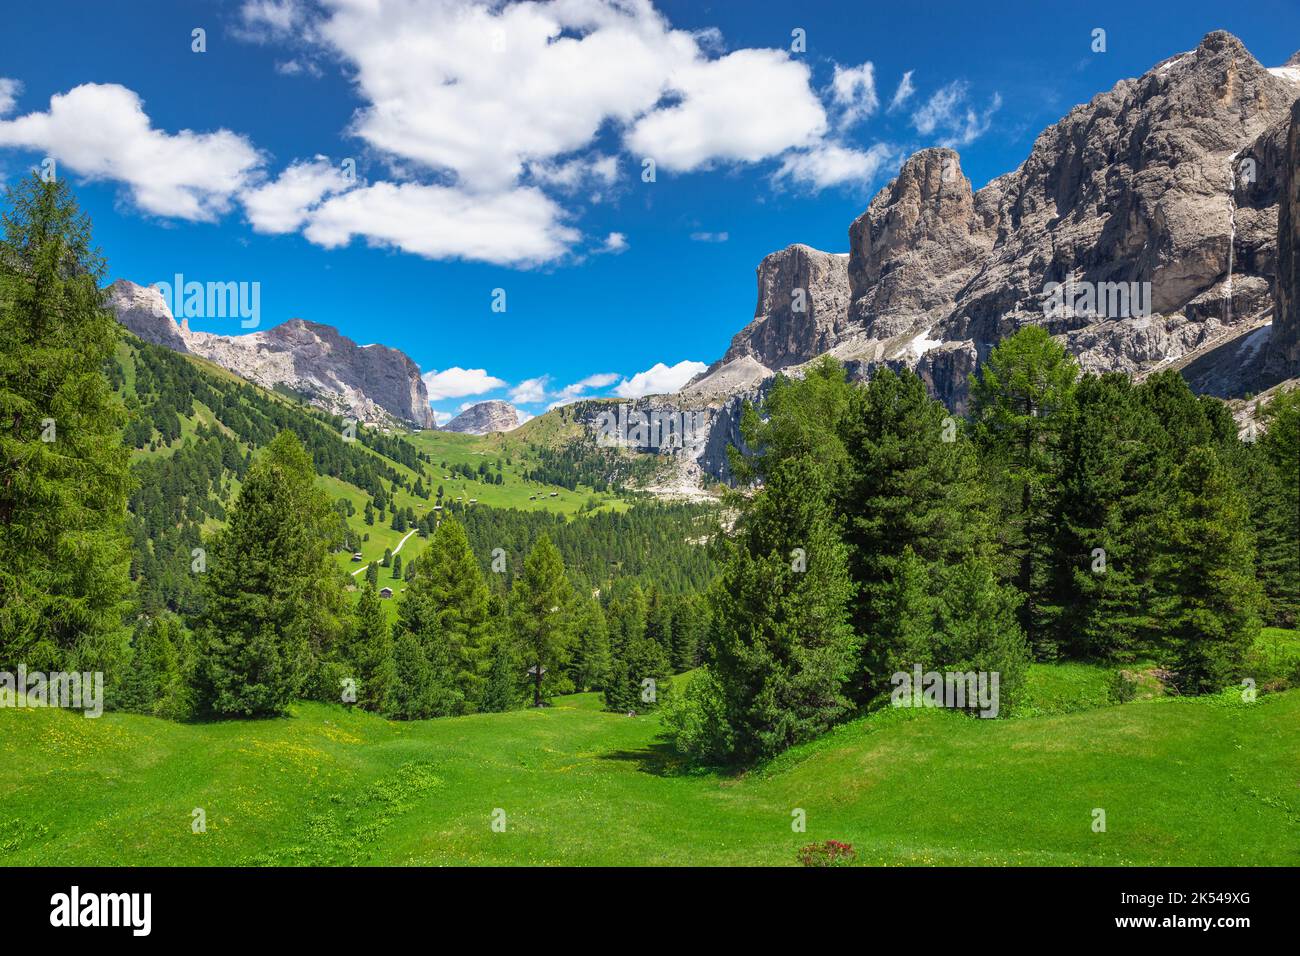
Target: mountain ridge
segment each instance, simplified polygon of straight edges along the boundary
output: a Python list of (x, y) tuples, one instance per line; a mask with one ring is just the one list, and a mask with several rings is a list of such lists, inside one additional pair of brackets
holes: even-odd
[(233, 336), (191, 331), (186, 320), (178, 324), (160, 291), (121, 278), (107, 288), (109, 305), (121, 324), (147, 342), (208, 359), (247, 380), (267, 388), (284, 388), (300, 395), (317, 408), (369, 424), (410, 424), (423, 428), (434, 428), (434, 418), (418, 365), (399, 350), (379, 344), (360, 346), (330, 325), (294, 318), (265, 330)]
[(738, 416), (745, 401), (759, 398), (778, 372), (793, 373), (822, 354), (834, 356), (858, 380), (883, 366), (912, 369), (957, 414), (966, 411), (969, 378), (997, 342), (1028, 324), (1043, 324), (1089, 372), (1122, 371), (1139, 378), (1162, 368), (1178, 368), (1196, 391), (1236, 399), (1300, 375), (1300, 325), (1295, 316), (1297, 268), (1294, 226), (1299, 221), (1296, 131), (1300, 108), (1300, 53), (1282, 67), (1264, 68), (1231, 33), (1213, 30), (1193, 50), (1163, 59), (1140, 77), (1121, 80), (1042, 130), (1022, 164), (974, 191), (954, 150), (938, 146), (913, 153), (848, 227), (848, 256), (795, 243), (765, 257), (758, 267), (755, 317), (735, 335), (723, 356), (678, 392), (639, 401), (645, 408), (707, 409), (710, 433), (696, 462), (713, 477), (727, 477), (725, 445), (738, 437)]

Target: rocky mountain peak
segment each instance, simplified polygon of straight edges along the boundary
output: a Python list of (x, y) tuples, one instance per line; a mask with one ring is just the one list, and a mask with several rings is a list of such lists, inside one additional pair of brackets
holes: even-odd
[(829, 348), (837, 341), (847, 322), (849, 291), (847, 255), (822, 252), (804, 244), (795, 244), (765, 257), (757, 268), (757, 302), (753, 322), (734, 337), (722, 361), (727, 363), (745, 356), (755, 357), (762, 364), (773, 370), (803, 362)]
[(142, 340), (180, 352), (188, 352), (184, 336), (185, 329), (178, 325), (161, 293), (154, 286), (141, 286), (120, 278), (106, 289), (107, 305), (115, 314), (120, 323)]
[(177, 351), (195, 353), (267, 389), (284, 388), (299, 394), (324, 411), (377, 424), (393, 419), (427, 428), (435, 425), (418, 366), (401, 351), (383, 346), (361, 347), (333, 327), (296, 318), (266, 330), (235, 336), (190, 331), (187, 325), (178, 325), (162, 295), (155, 289), (119, 279), (108, 289), (108, 301), (121, 323), (142, 339)]
[(511, 404), (497, 399), (477, 403), (467, 408), (444, 426), (442, 430), (478, 435), (512, 430), (520, 425), (518, 412)]
[(822, 291), (817, 309), (802, 315), (780, 310), (781, 293), (799, 284), (814, 251), (792, 246), (763, 260), (755, 319), (733, 341), (723, 360), (683, 389), (677, 401), (714, 410), (712, 429), (731, 434), (742, 396), (760, 394), (772, 371), (814, 351), (829, 351), (859, 378), (884, 365), (915, 369), (935, 395), (959, 412), (966, 410), (968, 377), (997, 342), (1028, 324), (1044, 325), (1089, 372), (1118, 371), (1140, 377), (1165, 368), (1180, 370), (1195, 390), (1229, 397), (1262, 390), (1282, 375), (1300, 374), (1300, 177), (1295, 112), (1300, 90), (1300, 54), (1283, 67), (1265, 68), (1229, 32), (1213, 31), (1195, 49), (1164, 59), (1141, 76), (1120, 81), (1042, 131), (1021, 165), (974, 192), (953, 149), (927, 148), (910, 157), (849, 227), (848, 302), (844, 315), (828, 314), (836, 299)]
[(850, 320), (878, 339), (898, 334), (939, 315), (971, 277), (974, 265), (986, 255), (993, 244), (992, 217), (979, 210), (970, 183), (961, 170), (959, 154), (948, 148), (929, 148), (912, 155), (901, 167), (897, 177), (874, 198), (867, 210), (850, 225), (849, 279), (851, 290)]

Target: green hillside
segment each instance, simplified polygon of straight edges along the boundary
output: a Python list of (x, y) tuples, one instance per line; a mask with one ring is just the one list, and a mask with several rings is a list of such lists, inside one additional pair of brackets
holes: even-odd
[[(1288, 691), (1243, 704), (1238, 695), (1097, 705), (1088, 695), (1105, 673), (1054, 675), (1052, 665), (1038, 665), (1033, 683), (1050, 696), (1028, 702), (1045, 715), (989, 722), (947, 711), (886, 710), (850, 723), (744, 777), (684, 772), (660, 737), (658, 719), (602, 713), (597, 694), (560, 698), (554, 708), (400, 723), (329, 705), (299, 703), (287, 719), (181, 724), (120, 713), (93, 720), (54, 710), (0, 710), (0, 846), (10, 864), (605, 864), (794, 864), (799, 846), (833, 838), (853, 843), (859, 864), (1283, 865), (1300, 863), (1300, 806), (1295, 785), (1300, 744), (1300, 691)], [(205, 811), (207, 832), (190, 832), (194, 808)], [(793, 810), (806, 811), (807, 832), (792, 832)], [(1095, 808), (1106, 810), (1106, 833), (1092, 832)], [(495, 809), (505, 810), (506, 832), (491, 829)]]
[[(131, 503), (133, 534), (137, 551), (136, 577), (154, 597), (145, 604), (185, 611), (193, 608), (191, 554), (220, 523), (235, 498), (252, 455), (282, 429), (295, 432), (312, 453), (320, 484), (337, 504), (343, 526), (335, 560), (354, 578), (391, 550), (408, 562), (426, 547), (428, 534), (442, 515), (477, 508), (507, 509), (569, 516), (626, 512), (633, 497), (603, 474), (599, 490), (573, 479), (574, 470), (558, 474), (563, 483), (538, 480), (546, 456), (559, 454), (560, 445), (499, 435), (475, 436), (436, 431), (387, 433), (359, 427), (356, 442), (343, 442), (344, 422), (276, 392), (264, 390), (201, 358), (174, 353), (127, 335), (117, 350), (110, 377), (128, 407), (127, 443), (131, 446), (137, 485)], [(366, 503), (382, 500), (388, 508), (366, 521)], [(386, 567), (380, 569), (380, 583), (402, 588)]]

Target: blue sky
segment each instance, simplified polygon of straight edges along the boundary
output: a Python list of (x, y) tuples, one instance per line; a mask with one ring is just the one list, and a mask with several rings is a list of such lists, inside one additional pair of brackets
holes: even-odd
[[(381, 342), (405, 350), (426, 372), (440, 414), (486, 398), (512, 398), (531, 414), (579, 395), (631, 394), (677, 386), (698, 364), (714, 361), (754, 313), (755, 267), (765, 254), (797, 241), (843, 253), (849, 225), (907, 154), (929, 145), (953, 144), (976, 188), (1022, 162), (1038, 132), (1075, 105), (1223, 28), (1235, 33), (1265, 66), (1279, 65), (1300, 46), (1300, 4), (1278, 0), (1168, 4), (1011, 2), (903, 4), (567, 0), (485, 6), (457, 0), (140, 0), (119, 4), (49, 1), (9, 8), (0, 45), (0, 173), (8, 183), (48, 156), (91, 214), (112, 275), (150, 284), (183, 273), (188, 280), (260, 283), (262, 328), (296, 316), (333, 325), (360, 343)], [(194, 318), (193, 328), (232, 334), (243, 331), (234, 318)], [(1105, 53), (1090, 50), (1097, 27), (1106, 30)], [(642, 182), (645, 158), (655, 159), (655, 181)], [(193, 29), (205, 30), (205, 52), (194, 52)], [(505, 292), (505, 312), (492, 310), (497, 289)], [(805, 49), (792, 51), (794, 30), (803, 30)]]

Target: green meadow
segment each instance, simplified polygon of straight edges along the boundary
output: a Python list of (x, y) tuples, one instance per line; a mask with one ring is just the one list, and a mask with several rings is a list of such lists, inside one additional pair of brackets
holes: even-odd
[[(285, 719), (182, 724), (121, 713), (94, 719), (51, 709), (0, 709), (0, 849), (9, 865), (69, 865), (539, 865), (794, 865), (800, 846), (832, 838), (853, 844), (858, 865), (1300, 865), (1300, 690), (1267, 694), (1247, 703), (1238, 692), (1192, 699), (1152, 697), (1114, 705), (1104, 700), (1109, 671), (1085, 665), (1034, 665), (1023, 716), (989, 721), (946, 711), (887, 709), (859, 719), (745, 774), (687, 771), (663, 741), (657, 717), (609, 714), (594, 693), (561, 698), (551, 708), (402, 723), (333, 705), (298, 704)], [(194, 809), (204, 810), (207, 832), (193, 833)], [(1094, 832), (1095, 810), (1105, 813), (1105, 832)], [(807, 832), (791, 827), (801, 809)]]

